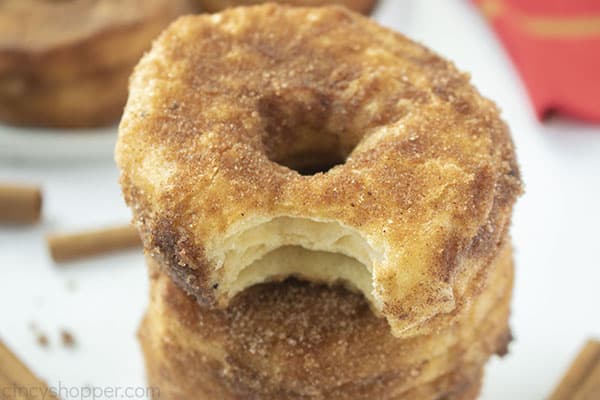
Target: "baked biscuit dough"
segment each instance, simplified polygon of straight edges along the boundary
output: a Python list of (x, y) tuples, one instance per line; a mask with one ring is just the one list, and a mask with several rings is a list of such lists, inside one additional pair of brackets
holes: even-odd
[(339, 7), (301, 8), (270, 5), (231, 9), (218, 14), (182, 17), (162, 34), (136, 68), (131, 80), (130, 96), (121, 125), (116, 154), (126, 201), (132, 208), (148, 254), (165, 267), (172, 279), (206, 307), (225, 308), (236, 294), (253, 285), (283, 275), (296, 275), (319, 282), (343, 282), (363, 293), (377, 314), (386, 318), (397, 338), (425, 334), (437, 316), (451, 314), (467, 301), (466, 288), (471, 287), (504, 245), (514, 202), (522, 187), (510, 134), (495, 105), (471, 87), (468, 76), (426, 48), (359, 15)]
[(292, 280), (258, 285), (246, 290), (234, 298), (226, 310), (208, 310), (197, 304), (194, 298), (187, 295), (164, 274), (153, 260), (149, 260), (151, 272), (151, 301), (148, 313), (140, 329), (140, 337), (145, 355), (149, 384), (160, 389), (161, 399), (325, 399), (329, 400), (394, 399), (475, 399), (478, 393), (484, 364), (492, 353), (504, 354), (510, 335), (507, 324), (513, 277), (512, 255), (509, 248), (504, 248), (481, 280), (482, 286), (471, 287), (468, 291), (471, 301), (452, 324), (439, 326), (433, 334), (407, 339), (393, 337), (385, 320), (374, 316), (363, 296), (350, 292), (339, 286), (330, 287)]

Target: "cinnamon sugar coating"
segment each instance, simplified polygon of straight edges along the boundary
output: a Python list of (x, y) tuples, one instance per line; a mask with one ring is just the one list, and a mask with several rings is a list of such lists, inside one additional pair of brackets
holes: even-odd
[[(396, 337), (414, 336), (434, 329), (436, 318), (451, 315), (470, 300), (466, 290), (479, 279), (504, 244), (514, 201), (521, 191), (520, 176), (509, 131), (494, 104), (483, 97), (470, 85), (468, 76), (426, 48), (359, 15), (338, 7), (298, 8), (270, 5), (227, 10), (219, 14), (182, 17), (163, 33), (137, 67), (130, 83), (130, 95), (122, 122), (116, 152), (124, 194), (140, 230), (147, 252), (165, 267), (172, 279), (206, 307), (225, 308), (235, 295), (239, 267), (265, 256), (259, 246), (296, 245), (314, 251), (336, 252), (357, 260), (368, 272), (368, 290), (363, 275), (350, 282), (367, 296), (374, 311), (387, 319)], [(310, 236), (326, 223), (340, 239), (329, 244)], [(250, 256), (234, 253), (251, 227), (261, 234), (247, 239)], [(315, 230), (301, 235), (295, 231), (277, 236), (270, 222), (277, 221), (277, 232), (305, 224)], [(339, 164), (324, 172), (305, 174), (318, 163)]]
[(510, 249), (505, 248), (489, 267), (489, 273), (483, 280), (483, 286), (468, 289), (472, 300), (453, 324), (438, 326), (435, 334), (402, 340), (391, 335), (386, 322), (373, 314), (363, 296), (350, 292), (339, 286), (330, 287), (292, 280), (255, 286), (240, 293), (225, 310), (210, 310), (202, 307), (169, 279), (151, 258), (151, 301), (148, 313), (140, 329), (140, 337), (145, 355), (150, 385), (159, 387), (164, 400), (199, 398), (240, 399), (326, 399), (330, 400), (393, 399), (471, 399), (477, 396), (484, 364), (493, 353), (505, 354), (510, 335), (507, 324), (513, 276), (513, 269)]

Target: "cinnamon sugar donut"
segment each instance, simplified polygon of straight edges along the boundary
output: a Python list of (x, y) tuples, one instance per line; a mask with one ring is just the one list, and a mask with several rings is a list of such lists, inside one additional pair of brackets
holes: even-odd
[(190, 8), (185, 0), (73, 0), (63, 1), (41, 0), (2, 0), (0, 4), (0, 120), (15, 124), (66, 127), (79, 127), (96, 126), (116, 122), (121, 113), (127, 97), (127, 84), (130, 73), (141, 56), (150, 46), (151, 42), (169, 22)]
[(223, 308), (245, 288), (283, 276), (295, 276), (319, 282), (341, 282), (363, 293), (377, 314), (386, 318), (395, 336), (406, 337), (428, 332), (436, 319), (451, 315), (469, 299), (465, 291), (479, 278), (505, 242), (513, 204), (522, 187), (510, 134), (493, 103), (477, 94), (466, 75), (428, 49), (357, 14), (339, 7), (299, 8), (272, 5), (231, 9), (219, 14), (182, 17), (160, 36), (134, 72), (116, 151), (126, 201), (131, 205), (147, 251), (167, 270), (172, 279), (206, 307)]
[(394, 399), (476, 399), (484, 364), (492, 353), (504, 354), (509, 335), (507, 324), (513, 272), (510, 248), (505, 248), (490, 266), (482, 288), (469, 288), (473, 301), (452, 325), (441, 327), (435, 334), (409, 339), (400, 339), (392, 336), (386, 321), (374, 316), (363, 296), (336, 286), (330, 287), (295, 281), (257, 285), (242, 292), (223, 310), (208, 310), (199, 305), (161, 272), (155, 261), (149, 260), (152, 272), (150, 308), (139, 332), (148, 371), (149, 385), (160, 388), (160, 398), (165, 400), (198, 398), (215, 399), (325, 399), (329, 400)]
[[(375, 0), (270, 0), (274, 2), (296, 6), (311, 7), (329, 5), (338, 5), (347, 7), (349, 9), (366, 14), (370, 13), (374, 7), (377, 1)], [(259, 4), (268, 2), (268, 0), (196, 0), (203, 10), (210, 12), (214, 12), (221, 11), (227, 8), (237, 6), (246, 6)]]

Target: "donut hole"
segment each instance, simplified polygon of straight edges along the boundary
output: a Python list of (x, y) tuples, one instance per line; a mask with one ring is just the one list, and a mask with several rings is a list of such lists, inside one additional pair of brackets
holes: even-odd
[[(329, 103), (325, 97), (312, 93), (299, 92), (294, 92), (294, 99), (286, 95), (270, 96), (263, 97), (258, 108), (263, 124), (262, 141), (266, 155), (271, 161), (295, 171), (302, 175), (308, 176), (327, 172), (334, 167), (345, 163), (349, 155), (356, 146), (356, 142), (347, 140), (353, 136), (332, 129), (328, 124), (331, 114)], [(347, 142), (343, 142), (341, 138), (345, 138)]]
[(306, 176), (310, 176), (319, 173), (325, 173), (334, 167), (345, 163), (347, 158), (334, 152), (315, 152), (307, 152), (296, 154), (292, 156), (284, 158), (278, 161), (276, 160), (272, 160), (279, 164), (296, 171), (301, 175)]

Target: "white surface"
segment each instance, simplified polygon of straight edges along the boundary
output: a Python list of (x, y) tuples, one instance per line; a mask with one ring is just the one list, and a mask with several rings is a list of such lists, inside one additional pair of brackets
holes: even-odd
[(104, 160), (111, 160), (115, 139), (117, 135), (117, 125), (94, 129), (87, 129), (65, 130), (40, 128), (31, 129), (0, 124), (0, 160), (37, 161), (77, 161), (93, 159)]
[[(526, 186), (526, 193), (518, 203), (514, 217), (513, 235), (518, 269), (512, 323), (516, 339), (507, 358), (489, 363), (482, 399), (542, 399), (548, 394), (586, 337), (600, 336), (598, 229), (600, 222), (600, 126), (587, 126), (571, 122), (555, 121), (542, 125), (536, 121), (517, 75), (491, 31), (466, 1), (428, 0), (388, 1), (377, 10), (376, 18), (422, 42), (455, 61), (460, 68), (471, 72), (475, 83), (483, 94), (493, 99), (501, 106), (512, 129)], [(31, 181), (43, 184), (45, 193), (44, 224), (29, 228), (0, 228), (0, 336), (50, 384), (76, 387), (85, 385), (114, 386), (144, 385), (142, 360), (134, 333), (147, 303), (147, 283), (142, 255), (132, 253), (58, 267), (49, 260), (43, 242), (43, 235), (50, 230), (92, 227), (127, 221), (129, 213), (121, 200), (115, 167), (110, 163), (62, 165), (7, 163), (5, 159), (0, 164), (0, 181)], [(75, 350), (63, 349), (58, 340), (60, 327), (68, 327), (75, 335), (79, 345)], [(32, 320), (51, 337), (51, 348), (41, 349), (28, 326)], [(68, 290), (71, 281), (76, 285), (76, 290)]]

